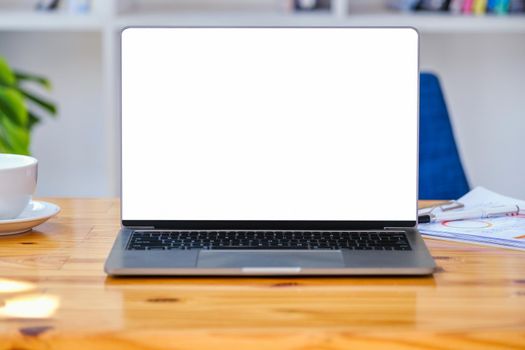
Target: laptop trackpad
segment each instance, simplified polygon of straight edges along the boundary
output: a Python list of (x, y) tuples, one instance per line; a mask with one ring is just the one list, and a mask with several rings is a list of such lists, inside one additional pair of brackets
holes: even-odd
[(197, 267), (216, 268), (232, 268), (255, 267), (290, 267), (315, 268), (344, 267), (342, 252), (338, 250), (307, 250), (303, 251), (291, 250), (277, 250), (271, 251), (251, 250), (253, 251), (245, 250), (236, 251), (228, 250), (200, 250), (198, 260)]

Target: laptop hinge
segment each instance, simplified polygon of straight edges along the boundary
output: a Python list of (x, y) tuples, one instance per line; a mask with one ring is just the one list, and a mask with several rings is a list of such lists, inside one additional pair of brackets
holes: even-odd
[(410, 227), (384, 227), (383, 230), (403, 230), (410, 229)]
[(130, 229), (136, 230), (151, 229), (155, 229), (155, 227), (153, 226), (124, 226), (125, 228)]

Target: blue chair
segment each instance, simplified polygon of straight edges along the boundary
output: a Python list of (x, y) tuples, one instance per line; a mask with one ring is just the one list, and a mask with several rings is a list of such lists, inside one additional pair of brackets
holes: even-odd
[(436, 75), (429, 73), (421, 73), (420, 78), (420, 96), (419, 173), (419, 199), (457, 199), (469, 191), (469, 186), (458, 153), (446, 105), (439, 81)]

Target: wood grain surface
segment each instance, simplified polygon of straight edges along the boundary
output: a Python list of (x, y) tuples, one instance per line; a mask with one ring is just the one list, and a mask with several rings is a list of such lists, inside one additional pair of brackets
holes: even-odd
[(30, 233), (0, 238), (0, 350), (56, 349), (131, 349), (231, 349), (235, 350), (256, 349), (434, 349), (525, 349), (525, 252), (432, 240), (426, 241), (439, 267), (434, 277), (316, 278), (107, 278), (103, 271), (103, 265), (119, 227), (119, 202), (113, 199), (44, 199), (59, 205), (64, 209), (59, 215)]

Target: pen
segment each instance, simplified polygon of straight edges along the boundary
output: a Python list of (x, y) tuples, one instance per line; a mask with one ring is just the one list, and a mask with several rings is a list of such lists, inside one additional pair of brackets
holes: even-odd
[(432, 214), (433, 213), (418, 216), (418, 223), (429, 223), (447, 221), (461, 220), (470, 219), (476, 219), (493, 217), (502, 216), (510, 214), (518, 214), (520, 210), (519, 205), (504, 205), (506, 206), (501, 206), (468, 210), (464, 210), (456, 212), (447, 212)]

